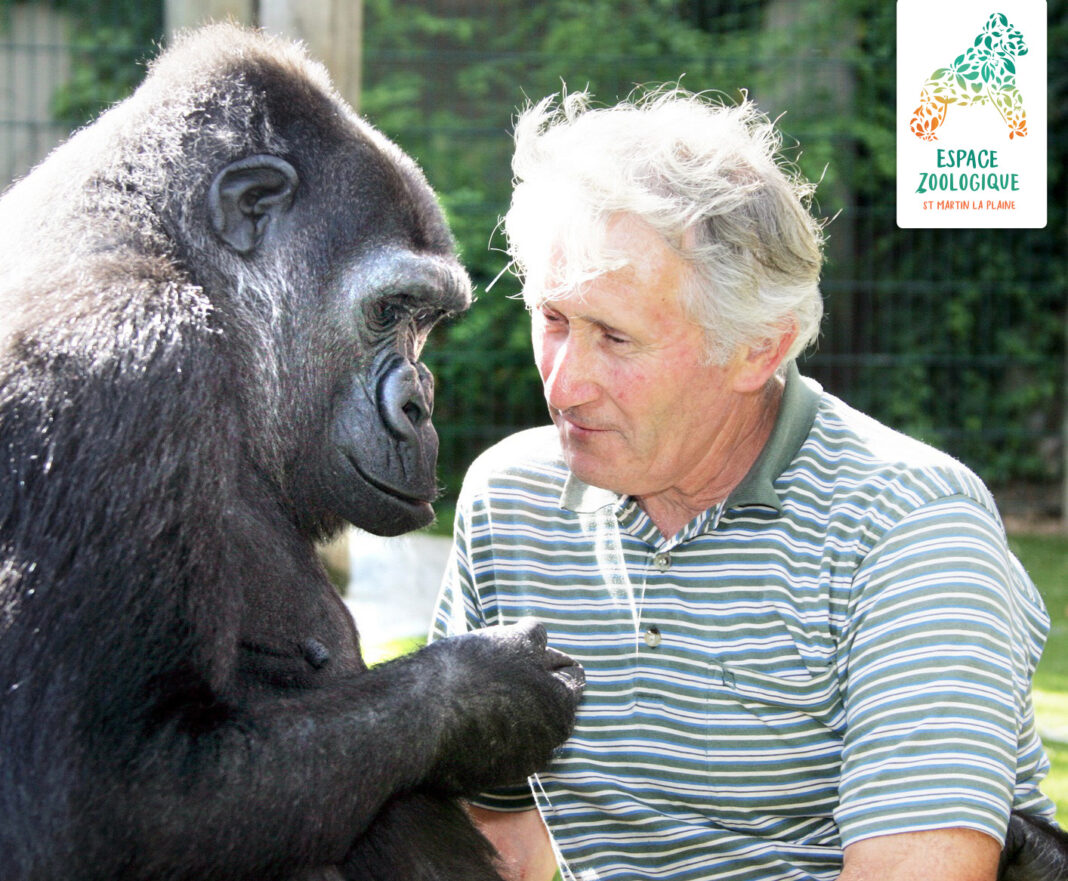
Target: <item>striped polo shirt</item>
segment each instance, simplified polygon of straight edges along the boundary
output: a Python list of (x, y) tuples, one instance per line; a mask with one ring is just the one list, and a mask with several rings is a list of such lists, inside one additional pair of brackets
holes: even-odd
[(431, 635), (442, 636), (534, 615), (545, 624), (551, 644), (582, 662), (588, 679), (573, 735), (529, 786), (484, 795), (479, 804), (504, 811), (538, 807), (552, 835), (565, 880), (834, 879), (840, 871), (842, 846), (874, 835), (963, 826), (1002, 838), (1010, 807), (1051, 817), (1054, 805), (1037, 788), (1048, 767), (1034, 724), (1029, 684), (1050, 626), (1040, 596), (1010, 551), (991, 496), (978, 478), (958, 462), (853, 410), (790, 368), (776, 427), (748, 475), (724, 503), (698, 516), (673, 537), (665, 538), (632, 498), (582, 484), (567, 472), (554, 426), (518, 433), (483, 454), (468, 472), (457, 511), (455, 539)]

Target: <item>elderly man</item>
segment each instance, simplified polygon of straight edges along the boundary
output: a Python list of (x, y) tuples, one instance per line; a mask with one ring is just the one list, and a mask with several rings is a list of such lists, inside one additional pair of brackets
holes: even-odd
[(574, 735), (530, 788), (486, 794), (471, 807), (513, 878), (550, 879), (559, 857), (564, 877), (582, 881), (835, 879), (993, 880), (1010, 812), (1051, 817), (1053, 804), (1037, 788), (1048, 766), (1035, 730), (1028, 688), (1049, 624), (1039, 595), (1009, 550), (994, 503), (981, 481), (958, 462), (869, 419), (799, 375), (793, 360), (818, 335), (822, 230), (807, 208), (811, 188), (782, 166), (775, 129), (748, 104), (727, 108), (675, 89), (611, 108), (591, 109), (584, 94), (536, 105), (518, 120), (514, 168), (518, 181), (505, 230), (532, 318), (535, 355), (554, 427), (522, 432), (480, 456), (467, 476), (457, 512), (455, 542), (435, 624), (439, 636), (534, 615), (545, 623), (551, 643), (584, 663), (588, 684)]

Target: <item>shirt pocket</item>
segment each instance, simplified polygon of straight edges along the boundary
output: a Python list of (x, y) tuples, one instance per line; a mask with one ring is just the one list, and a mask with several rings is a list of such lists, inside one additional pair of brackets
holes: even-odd
[(844, 726), (844, 708), (842, 704), (836, 665), (832, 662), (810, 662), (796, 672), (772, 674), (754, 670), (731, 662), (713, 664), (710, 673), (710, 702), (714, 704), (718, 697), (729, 704), (734, 704), (740, 712), (770, 727), (784, 726), (794, 729), (806, 718), (823, 728), (840, 731)]
[(710, 808), (726, 823), (751, 823), (754, 816), (811, 820), (830, 817), (837, 799), (842, 747), (842, 713), (834, 664), (804, 667), (799, 660), (797, 672), (771, 674), (728, 663), (710, 663), (705, 738), (705, 764)]

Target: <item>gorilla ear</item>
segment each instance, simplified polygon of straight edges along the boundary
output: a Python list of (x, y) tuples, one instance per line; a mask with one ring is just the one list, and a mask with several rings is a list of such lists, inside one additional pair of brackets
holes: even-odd
[(258, 246), (270, 220), (281, 216), (291, 207), (299, 179), (295, 169), (290, 163), (276, 156), (263, 154), (245, 157), (228, 165), (217, 174), (211, 185), (208, 198), (210, 217), (213, 230), (230, 248), (241, 254), (248, 254)]

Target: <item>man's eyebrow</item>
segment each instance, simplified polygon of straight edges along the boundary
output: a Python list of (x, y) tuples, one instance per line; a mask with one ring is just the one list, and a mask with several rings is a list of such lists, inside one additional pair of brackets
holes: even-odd
[[(576, 320), (586, 322), (604, 333), (631, 338), (634, 335), (629, 332), (600, 319), (585, 313), (578, 313), (568, 317), (569, 322)], [(551, 300), (546, 299), (537, 304), (535, 308), (548, 310), (559, 313), (559, 311)]]
[(609, 333), (613, 335), (624, 336), (631, 336), (626, 331), (602, 321), (595, 319), (587, 318), (588, 321), (603, 332)]
[(580, 314), (572, 317), (585, 321), (603, 333), (610, 335), (631, 338), (633, 334), (616, 326), (610, 324), (600, 319), (584, 314)]

